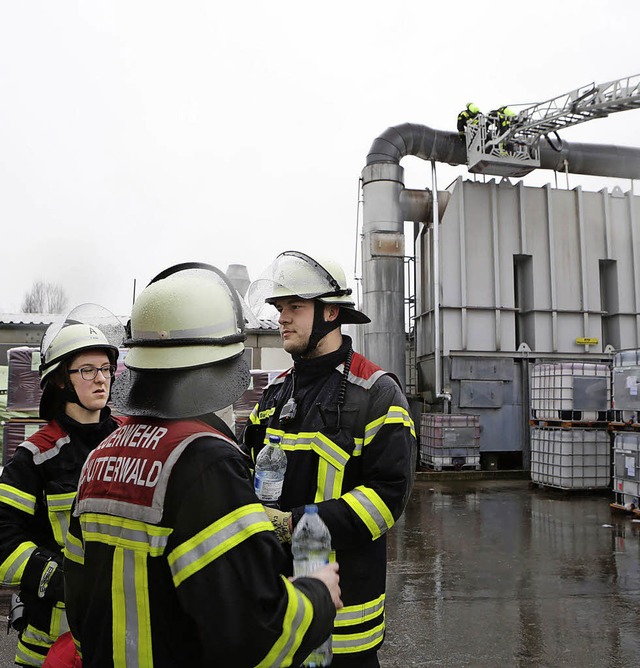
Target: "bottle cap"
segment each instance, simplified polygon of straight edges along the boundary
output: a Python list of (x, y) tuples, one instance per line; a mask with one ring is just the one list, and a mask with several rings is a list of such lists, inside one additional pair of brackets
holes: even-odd
[(282, 439), (281, 440), (281, 436), (272, 434), (270, 434), (268, 438), (270, 443), (280, 443)]
[(314, 514), (318, 513), (318, 509), (317, 505), (313, 504), (308, 504), (310, 505), (305, 505), (305, 510), (303, 511), (307, 514)]

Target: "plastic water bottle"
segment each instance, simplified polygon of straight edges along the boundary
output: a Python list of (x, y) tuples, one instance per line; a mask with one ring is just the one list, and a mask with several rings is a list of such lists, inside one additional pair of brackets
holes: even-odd
[[(317, 505), (306, 505), (304, 514), (294, 529), (292, 536), (293, 571), (295, 576), (304, 576), (309, 575), (329, 562), (329, 557), (331, 549), (331, 537), (328, 528), (318, 513)], [(330, 665), (332, 658), (331, 635), (325, 642), (311, 653), (303, 663), (303, 666), (311, 668), (326, 666)]]
[(286, 454), (281, 446), (281, 437), (276, 435), (269, 435), (269, 443), (261, 450), (256, 459), (254, 477), (254, 486), (257, 497), (263, 505), (275, 508), (279, 508), (279, 501), (282, 491), (287, 462)]

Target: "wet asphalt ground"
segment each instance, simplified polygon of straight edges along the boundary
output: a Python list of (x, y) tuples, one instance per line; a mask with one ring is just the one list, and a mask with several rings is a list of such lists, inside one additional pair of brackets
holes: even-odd
[[(565, 492), (532, 486), (527, 480), (436, 480), (419, 475), (405, 514), (390, 533), (387, 600), (387, 637), (380, 655), (383, 668), (435, 667), (512, 668), (632, 668), (640, 665), (640, 518), (611, 512), (608, 492)], [(0, 630), (0, 667), (12, 667), (17, 634)], [(0, 597), (0, 614), (5, 618), (9, 595), (5, 590)]]

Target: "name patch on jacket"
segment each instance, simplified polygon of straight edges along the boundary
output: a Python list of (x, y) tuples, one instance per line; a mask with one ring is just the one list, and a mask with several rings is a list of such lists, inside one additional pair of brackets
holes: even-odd
[(238, 447), (235, 443), (207, 424), (196, 420), (174, 421), (169, 422), (147, 418), (129, 419), (92, 451), (85, 463), (80, 477), (75, 515), (87, 512), (105, 512), (152, 523), (158, 522), (161, 518), (166, 490), (171, 470), (188, 444), (202, 436), (214, 436)]

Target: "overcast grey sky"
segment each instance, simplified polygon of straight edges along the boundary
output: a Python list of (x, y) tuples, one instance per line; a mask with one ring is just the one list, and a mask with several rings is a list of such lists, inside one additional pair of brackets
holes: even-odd
[[(372, 141), (388, 127), (410, 121), (453, 132), (458, 111), (471, 99), (486, 111), (502, 104), (534, 104), (583, 85), (640, 73), (638, 42), (640, 4), (635, 0), (604, 2), (564, 0), (510, 3), (349, 0), (312, 3), (298, 1), (128, 0), (50, 1), (0, 0), (0, 217), (1, 223), (0, 312), (18, 312), (25, 292), (37, 278), (62, 284), (71, 303), (97, 302), (121, 315), (129, 313), (135, 278), (139, 292), (156, 273), (173, 263), (196, 260), (226, 268), (231, 263), (246, 264), (254, 279), (278, 252), (292, 248), (333, 256), (354, 276), (358, 180)], [(640, 146), (640, 110), (624, 112), (564, 131), (562, 138), (573, 141)], [(403, 160), (407, 188), (431, 188), (429, 164), (412, 157)], [(439, 187), (443, 188), (466, 169), (438, 166)], [(612, 183), (573, 176), (569, 184), (597, 190)], [(552, 172), (540, 172), (524, 179), (533, 185), (555, 181)]]

